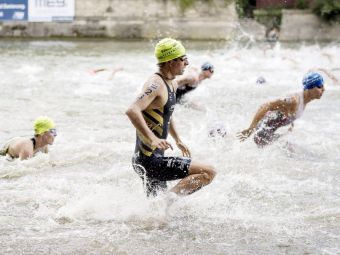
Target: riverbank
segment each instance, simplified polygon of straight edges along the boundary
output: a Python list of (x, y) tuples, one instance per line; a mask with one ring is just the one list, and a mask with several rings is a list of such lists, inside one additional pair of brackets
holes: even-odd
[[(239, 19), (233, 2), (221, 0), (205, 1), (197, 1), (191, 6), (185, 8), (175, 1), (143, 0), (105, 0), (97, 2), (86, 0), (75, 0), (73, 8), (74, 16), (61, 20), (60, 16), (56, 22), (52, 16), (50, 21), (43, 22), (36, 18), (32, 20), (12, 20), (0, 21), (0, 37), (21, 38), (49, 38), (54, 37), (73, 38), (92, 37), (122, 39), (150, 39), (168, 36), (182, 39), (195, 40), (234, 40), (247, 36), (258, 42), (267, 40), (268, 27), (252, 19)], [(310, 11), (304, 10), (282, 10), (282, 21), (277, 36), (280, 41), (340, 41), (340, 23), (325, 23)]]

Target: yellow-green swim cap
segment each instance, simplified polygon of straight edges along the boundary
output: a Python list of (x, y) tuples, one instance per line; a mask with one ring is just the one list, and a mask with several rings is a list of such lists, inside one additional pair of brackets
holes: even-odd
[(39, 135), (45, 132), (50, 130), (51, 129), (55, 128), (55, 124), (53, 120), (49, 118), (44, 116), (39, 116), (34, 122), (34, 130), (36, 135)]
[(158, 63), (161, 63), (169, 61), (185, 55), (185, 49), (181, 42), (171, 38), (165, 38), (160, 41), (157, 44), (155, 48), (155, 55), (158, 61)]

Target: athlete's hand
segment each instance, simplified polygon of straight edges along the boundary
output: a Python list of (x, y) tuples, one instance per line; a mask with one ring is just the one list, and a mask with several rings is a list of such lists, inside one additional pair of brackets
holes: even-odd
[(176, 144), (178, 148), (182, 151), (182, 155), (186, 157), (191, 157), (191, 155), (190, 151), (187, 146), (180, 141), (177, 141)]
[(159, 149), (163, 150), (167, 150), (169, 147), (172, 151), (173, 149), (173, 148), (171, 144), (164, 139), (160, 139), (156, 137), (155, 137), (150, 145), (155, 146)]
[(237, 132), (237, 137), (241, 140), (239, 141), (243, 141), (245, 140), (251, 135), (252, 131), (251, 129), (246, 129), (242, 131), (238, 133)]

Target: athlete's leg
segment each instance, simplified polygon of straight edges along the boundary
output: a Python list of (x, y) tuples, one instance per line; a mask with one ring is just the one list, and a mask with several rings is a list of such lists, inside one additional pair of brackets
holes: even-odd
[(204, 186), (208, 185), (214, 178), (216, 174), (215, 170), (212, 166), (194, 161), (192, 161), (189, 168), (188, 176), (184, 178), (175, 186), (170, 190), (178, 195), (187, 195), (191, 194), (195, 192)]
[(166, 181), (161, 181), (153, 179), (146, 178), (146, 180), (143, 180), (143, 182), (145, 186), (147, 197), (155, 197), (161, 192), (165, 192), (167, 188), (167, 184)]
[(162, 181), (148, 177), (146, 173), (146, 169), (140, 164), (136, 164), (137, 162), (134, 158), (133, 160), (133, 166), (134, 170), (139, 176), (142, 180), (144, 189), (147, 195), (147, 197), (153, 196), (157, 196), (158, 192), (162, 192), (166, 191), (167, 187), (167, 185), (166, 181)]

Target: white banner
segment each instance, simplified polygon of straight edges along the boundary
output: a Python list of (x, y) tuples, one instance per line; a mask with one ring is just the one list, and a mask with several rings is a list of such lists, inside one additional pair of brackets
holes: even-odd
[(28, 0), (28, 20), (31, 22), (41, 22), (62, 21), (73, 21), (75, 12), (75, 7), (74, 0)]

